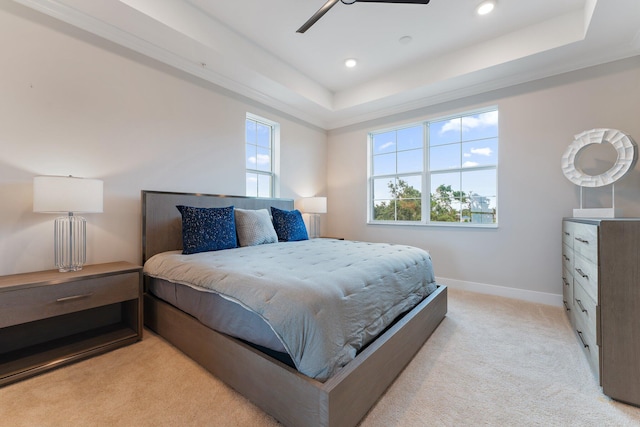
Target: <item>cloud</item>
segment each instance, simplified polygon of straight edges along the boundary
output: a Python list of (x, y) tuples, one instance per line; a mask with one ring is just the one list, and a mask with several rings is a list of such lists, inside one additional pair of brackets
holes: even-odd
[(252, 156), (248, 158), (248, 162), (253, 165), (259, 164), (262, 165), (269, 164), (271, 160), (269, 155), (259, 154), (256, 159), (256, 156)]
[(474, 129), (480, 127), (495, 126), (498, 122), (498, 111), (493, 111), (484, 113), (474, 116), (467, 116), (462, 118), (462, 126), (464, 130)]
[(463, 163), (462, 167), (474, 167), (479, 165), (479, 163), (471, 161), (467, 161)]
[(384, 144), (379, 147), (379, 151), (381, 151), (385, 150), (390, 147), (395, 146), (395, 142), (391, 141), (388, 142)]
[(485, 156), (490, 156), (492, 153), (492, 149), (489, 147), (486, 147), (482, 148), (473, 148), (470, 150), (471, 154), (475, 154)]
[(259, 154), (257, 157), (257, 163), (260, 164), (268, 164), (271, 162), (271, 158), (269, 155)]
[(498, 125), (498, 111), (491, 111), (489, 112), (471, 116), (466, 116), (461, 118), (461, 124), (458, 118), (450, 120), (443, 126), (440, 133), (443, 134), (449, 131), (459, 131), (461, 125), (464, 132), (474, 129)]
[(465, 158), (471, 157), (471, 154), (469, 153), (463, 153), (463, 157), (467, 157)]
[(459, 131), (460, 123), (459, 124), (459, 119), (453, 119), (448, 121), (448, 122), (444, 124), (440, 132), (441, 135), (449, 131)]

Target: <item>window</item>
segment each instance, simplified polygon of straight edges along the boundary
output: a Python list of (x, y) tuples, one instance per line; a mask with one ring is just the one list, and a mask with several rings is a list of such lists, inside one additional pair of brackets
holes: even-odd
[(279, 124), (257, 116), (247, 113), (245, 125), (246, 161), (246, 195), (252, 197), (277, 197), (277, 165), (276, 150), (278, 146), (279, 138)]
[(370, 222), (432, 224), (464, 224), (468, 225), (497, 224), (498, 112), (497, 108), (376, 132), (369, 133), (370, 167)]

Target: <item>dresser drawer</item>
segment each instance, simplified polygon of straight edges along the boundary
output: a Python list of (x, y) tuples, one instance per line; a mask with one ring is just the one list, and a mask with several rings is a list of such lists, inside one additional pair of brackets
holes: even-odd
[(574, 280), (580, 283), (589, 296), (595, 301), (598, 302), (598, 269), (597, 264), (587, 260), (577, 254), (574, 258), (574, 267), (573, 272)]
[(574, 288), (573, 288), (575, 316), (581, 318), (581, 322), (587, 329), (590, 336), (594, 337), (594, 341), (597, 342), (597, 330), (596, 307), (595, 301), (588, 295), (579, 282), (574, 282)]
[(562, 229), (562, 233), (563, 243), (567, 245), (571, 248), (573, 247), (574, 237), (574, 229), (575, 223), (567, 221), (563, 221)]
[(133, 272), (124, 274), (93, 278), (57, 284), (52, 284), (19, 289), (2, 293), (0, 300), (0, 327), (5, 327), (47, 318), (97, 307), (139, 298), (139, 272)]
[(592, 370), (597, 379), (599, 379), (599, 370), (600, 372), (599, 363), (599, 348), (596, 344), (596, 336), (590, 333), (588, 328), (584, 322), (584, 317), (576, 316), (575, 319), (576, 322), (575, 329), (583, 351)]
[(586, 259), (596, 264), (598, 263), (598, 226), (589, 224), (575, 223), (573, 232), (574, 238), (573, 248), (575, 254), (580, 255)]
[(563, 267), (565, 268), (569, 271), (573, 271), (574, 266), (573, 262), (574, 254), (573, 249), (570, 248), (567, 244), (563, 244), (562, 259)]
[(563, 294), (563, 302), (567, 311), (573, 310), (573, 278), (568, 269), (563, 268), (562, 276)]

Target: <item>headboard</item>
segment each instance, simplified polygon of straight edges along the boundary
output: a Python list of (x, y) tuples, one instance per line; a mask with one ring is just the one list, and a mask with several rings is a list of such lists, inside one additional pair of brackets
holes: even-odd
[(176, 209), (176, 205), (182, 205), (198, 207), (224, 207), (233, 206), (242, 209), (268, 209), (272, 206), (281, 209), (289, 210), (293, 209), (294, 203), (292, 199), (260, 198), (189, 193), (150, 191), (142, 190), (142, 255), (143, 263), (152, 256), (161, 252), (182, 249), (182, 224), (180, 212)]

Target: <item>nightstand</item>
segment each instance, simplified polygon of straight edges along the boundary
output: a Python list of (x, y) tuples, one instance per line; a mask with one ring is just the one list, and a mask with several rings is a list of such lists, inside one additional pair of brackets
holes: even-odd
[(116, 262), (107, 264), (86, 265), (81, 271), (62, 273), (54, 270), (12, 275), (0, 277), (0, 386), (8, 384), (43, 372), (133, 343), (142, 339), (142, 267), (126, 262)]

